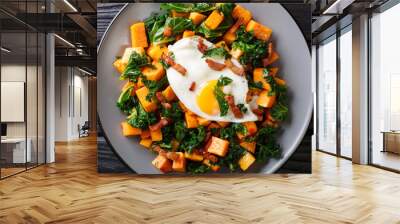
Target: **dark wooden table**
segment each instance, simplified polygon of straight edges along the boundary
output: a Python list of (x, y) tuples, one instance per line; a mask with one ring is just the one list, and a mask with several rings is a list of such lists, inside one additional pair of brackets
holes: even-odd
[[(308, 130), (302, 142), (297, 149), (289, 159), (276, 173), (311, 173), (311, 138), (313, 131), (313, 126), (311, 121)], [(120, 172), (133, 172), (118, 156), (112, 148), (107, 142), (103, 136), (100, 122), (98, 122), (98, 171), (103, 173)], [(310, 6), (306, 4), (290, 3), (289, 5), (286, 0), (286, 4), (282, 4), (292, 16), (302, 31), (304, 36), (310, 47), (311, 45), (311, 13)], [(119, 3), (98, 3), (97, 8), (97, 41), (99, 42), (107, 27), (110, 22), (123, 6), (125, 4)], [(296, 3), (296, 0), (291, 1)]]

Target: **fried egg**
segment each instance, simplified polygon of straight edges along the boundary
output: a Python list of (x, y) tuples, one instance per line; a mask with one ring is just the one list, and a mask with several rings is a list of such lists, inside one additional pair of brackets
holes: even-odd
[[(171, 53), (172, 51), (175, 62), (179, 64), (185, 68), (187, 72), (183, 75), (173, 68), (169, 67), (166, 72), (169, 83), (179, 100), (192, 112), (199, 116), (212, 121), (222, 121), (239, 123), (249, 121), (256, 121), (257, 117), (252, 111), (250, 105), (246, 103), (246, 98), (248, 90), (248, 83), (246, 78), (235, 74), (228, 68), (218, 71), (211, 69), (206, 62), (203, 54), (198, 49), (198, 35), (192, 37), (184, 38), (167, 47)], [(227, 115), (221, 116), (219, 104), (214, 94), (214, 90), (220, 77), (229, 77), (232, 81), (230, 84), (223, 87), (222, 91), (226, 94), (231, 94), (234, 98), (235, 104), (243, 104), (247, 109), (242, 118), (236, 118), (229, 108)], [(204, 39), (203, 42), (207, 47), (214, 47), (212, 43)], [(241, 67), (240, 63), (236, 60), (232, 58), (232, 62), (237, 66)], [(217, 62), (224, 64), (224, 59), (211, 59)], [(188, 90), (195, 82), (193, 91)]]

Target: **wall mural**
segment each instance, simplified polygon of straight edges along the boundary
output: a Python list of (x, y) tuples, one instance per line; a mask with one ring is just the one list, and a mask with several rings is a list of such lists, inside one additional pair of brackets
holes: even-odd
[[(99, 135), (99, 171), (110, 172), (130, 170), (140, 174), (182, 173), (187, 174), (220, 173), (276, 173), (294, 153), (303, 147), (311, 149), (309, 136), (304, 137), (309, 127), (312, 110), (310, 39), (310, 9), (308, 5), (267, 3), (161, 3), (133, 3), (129, 4), (98, 4), (98, 114), (101, 133)], [(311, 156), (308, 151), (305, 162), (307, 169), (298, 168), (298, 172), (309, 172)], [(104, 158), (115, 155), (119, 158), (110, 163)]]

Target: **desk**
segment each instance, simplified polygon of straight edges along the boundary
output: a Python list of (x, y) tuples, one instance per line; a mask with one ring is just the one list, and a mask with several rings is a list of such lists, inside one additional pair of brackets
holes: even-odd
[(400, 131), (384, 131), (380, 133), (384, 134), (383, 135), (383, 148), (382, 152), (390, 152), (398, 154), (400, 154)]
[[(25, 142), (25, 138), (4, 138), (6, 139), (1, 139), (2, 151), (2, 157), (9, 163), (20, 163), (31, 162), (31, 140), (29, 137)], [(4, 153), (6, 158), (3, 157), (3, 152), (7, 153)], [(27, 145), (26, 150), (25, 152), (25, 145)], [(27, 142), (28, 144), (25, 143)]]

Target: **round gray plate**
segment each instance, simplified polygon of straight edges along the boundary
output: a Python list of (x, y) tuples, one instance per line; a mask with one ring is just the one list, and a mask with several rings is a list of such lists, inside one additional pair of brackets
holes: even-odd
[[(283, 126), (283, 131), (279, 137), (279, 142), (282, 147), (282, 157), (278, 159), (270, 159), (267, 163), (256, 166), (249, 172), (266, 173), (273, 173), (285, 162), (296, 149), (303, 137), (308, 127), (312, 111), (311, 68), (311, 56), (304, 38), (300, 30), (290, 15), (279, 3), (242, 3), (244, 7), (251, 11), (254, 19), (269, 27), (273, 30), (273, 40), (280, 57), (279, 65), (280, 69), (279, 74), (287, 81), (290, 95), (290, 119)], [(153, 167), (151, 163), (155, 155), (137, 143), (139, 138), (128, 138), (121, 135), (120, 122), (126, 118), (115, 105), (123, 83), (119, 79), (119, 75), (112, 66), (115, 56), (122, 54), (124, 48), (130, 45), (130, 35), (129, 28), (131, 24), (149, 17), (151, 13), (159, 10), (159, 3), (133, 3), (125, 6), (109, 26), (99, 46), (97, 59), (98, 83), (98, 113), (104, 132), (112, 146), (122, 159), (136, 172), (140, 174), (157, 174), (161, 172)]]

